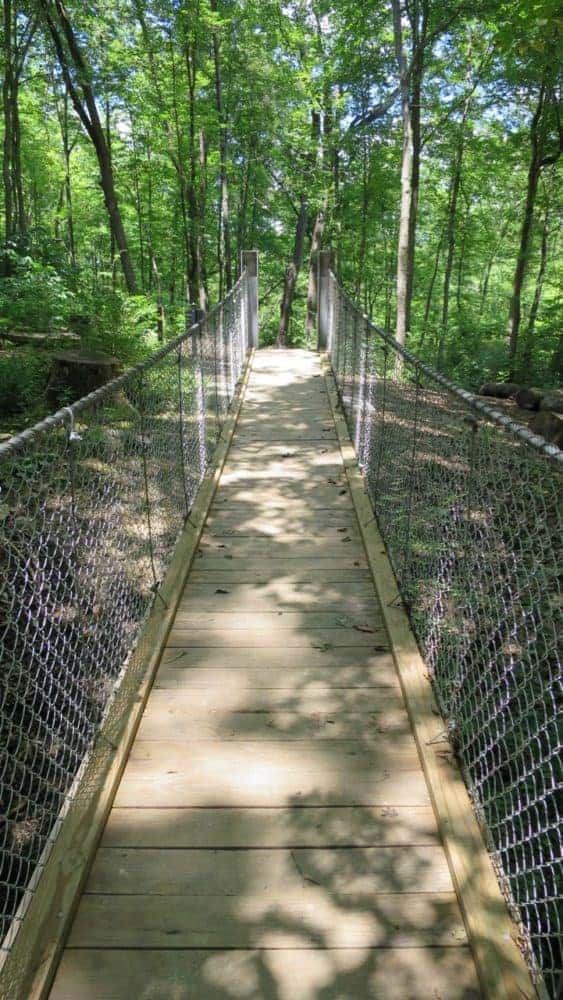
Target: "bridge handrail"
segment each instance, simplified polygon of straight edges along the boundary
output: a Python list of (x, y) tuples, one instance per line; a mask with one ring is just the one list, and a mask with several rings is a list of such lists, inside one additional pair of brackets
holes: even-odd
[(507, 900), (524, 930), (523, 943), (532, 970), (551, 995), (557, 995), (562, 970), (562, 923), (558, 900), (563, 852), (558, 787), (561, 769), (561, 667), (559, 652), (561, 596), (559, 568), (563, 452), (448, 380), (395, 341), (351, 300), (330, 270), (320, 285), (320, 335), (328, 350), (342, 406), (377, 520), (416, 636), (427, 665), (448, 738), (462, 770)]

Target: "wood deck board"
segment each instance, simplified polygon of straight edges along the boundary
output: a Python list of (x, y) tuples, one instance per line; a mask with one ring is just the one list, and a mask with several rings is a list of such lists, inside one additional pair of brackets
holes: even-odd
[(434, 994), (446, 1000), (468, 1000), (479, 996), (474, 967), (374, 589), (346, 477), (319, 359), (309, 352), (259, 352), (232, 447), (137, 736), (52, 991), (53, 1000), (144, 998), (254, 998), (375, 997), (416, 999)]
[(236, 997), (247, 1000), (272, 996), (284, 1000), (308, 1000), (321, 995), (357, 1000), (426, 1000), (433, 997), (443, 1000), (475, 1000), (479, 997), (471, 955), (468, 948), (423, 948), (390, 950), (340, 949), (321, 950), (317, 947), (311, 949), (183, 950), (88, 950), (68, 949), (64, 956), (59, 977), (52, 994), (54, 1000), (76, 1000), (85, 996), (91, 1000), (200, 1000), (229, 1000)]

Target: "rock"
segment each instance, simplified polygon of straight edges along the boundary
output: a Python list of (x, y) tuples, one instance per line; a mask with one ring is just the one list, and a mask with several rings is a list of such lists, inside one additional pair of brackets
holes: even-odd
[(522, 388), (518, 384), (512, 383), (485, 383), (481, 386), (479, 394), (484, 396), (502, 399), (507, 399), (513, 397)]
[(563, 451), (563, 415), (556, 413), (545, 411), (541, 411), (530, 421), (529, 426), (531, 430), (559, 448)]
[(549, 391), (544, 394), (540, 404), (540, 410), (544, 411), (545, 410), (560, 414), (563, 413), (563, 389), (558, 389)]
[(120, 364), (118, 359), (99, 352), (90, 352), (77, 350), (57, 353), (53, 355), (50, 377), (46, 392), (47, 401), (52, 405), (59, 405), (68, 400), (69, 393), (73, 401), (91, 392), (108, 382), (119, 374)]
[(530, 410), (539, 410), (544, 393), (541, 390), (532, 388), (522, 388), (515, 394), (515, 401), (520, 408)]

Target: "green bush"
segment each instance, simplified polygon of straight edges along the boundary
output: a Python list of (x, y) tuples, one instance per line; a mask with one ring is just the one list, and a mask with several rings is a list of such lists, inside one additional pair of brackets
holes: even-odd
[(0, 324), (6, 328), (11, 328), (41, 331), (65, 327), (68, 322), (69, 314), (76, 310), (76, 294), (68, 286), (52, 266), (28, 258), (19, 256), (14, 259), (10, 276), (0, 279)]
[(156, 325), (156, 304), (153, 298), (147, 295), (127, 296), (117, 291), (106, 291), (103, 295), (92, 294), (84, 304), (87, 312), (93, 318), (90, 326), (84, 333), (82, 338), (85, 349), (102, 351), (116, 357), (126, 366), (142, 360), (158, 348)]
[(46, 373), (44, 361), (34, 352), (30, 349), (0, 356), (0, 417), (11, 417), (29, 412), (42, 400), (46, 382)]

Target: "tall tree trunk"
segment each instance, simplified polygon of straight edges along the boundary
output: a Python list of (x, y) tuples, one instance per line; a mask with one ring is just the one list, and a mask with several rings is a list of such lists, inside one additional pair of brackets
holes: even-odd
[[(213, 32), (213, 47), (216, 103), (219, 125), (220, 187), (219, 210), (219, 254), (220, 286), (219, 299), (223, 297), (224, 291), (229, 291), (233, 285), (229, 206), (228, 161), (228, 146), (229, 140), (227, 119), (224, 105), (219, 32), (216, 27)], [(218, 7), (218, 0), (210, 0), (211, 10), (217, 13)]]
[[(14, 66), (13, 43), (13, 9), (11, 0), (3, 0), (3, 45), (4, 75), (2, 91), (3, 101), (4, 130), (3, 147), (3, 166), (4, 206), (5, 222), (4, 237), (7, 250), (15, 235), (12, 174), (13, 128), (13, 115), (12, 111)], [(6, 255), (4, 262), (4, 272), (9, 274), (9, 259)]]
[(366, 258), (368, 235), (369, 203), (369, 162), (367, 137), (364, 136), (362, 144), (362, 211), (360, 239), (356, 272), (356, 281), (354, 295), (356, 302), (360, 302), (362, 293), (362, 288), (364, 281), (364, 273)]
[(456, 236), (457, 208), (461, 181), (463, 160), (465, 144), (465, 127), (470, 108), (473, 89), (470, 94), (466, 94), (463, 108), (455, 154), (449, 194), (446, 231), (446, 242), (447, 250), (444, 277), (442, 307), (442, 337), (446, 338), (447, 334), (449, 319), (450, 287), (454, 260)]
[(97, 156), (103, 193), (110, 226), (119, 255), (126, 287), (130, 294), (135, 294), (137, 289), (135, 275), (129, 251), (127, 239), (116, 193), (112, 164), (94, 93), (90, 82), (91, 74), (64, 6), (61, 0), (38, 0), (51, 36), (66, 86), (74, 107), (91, 141)]
[(317, 324), (318, 290), (318, 256), (322, 246), (322, 242), (325, 226), (325, 210), (323, 205), (319, 210), (315, 219), (311, 241), (311, 249), (307, 298), (305, 333), (307, 337), (311, 336)]
[(71, 172), (71, 157), (73, 149), (69, 136), (68, 100), (69, 98), (68, 91), (65, 86), (63, 99), (62, 120), (62, 132), (63, 154), (65, 173), (64, 181), (69, 259), (72, 267), (76, 267), (77, 260), (73, 208), (72, 183)]
[(139, 166), (138, 149), (134, 126), (131, 117), (131, 134), (133, 158), (133, 185), (135, 205), (136, 209), (139, 244), (139, 258), (140, 264), (141, 286), (144, 292), (146, 287), (145, 266), (145, 242), (143, 212), (141, 193), (141, 186)]
[[(326, 191), (322, 196), (315, 218), (312, 231), (309, 264), (309, 272), (307, 296), (305, 326), (305, 338), (310, 338), (316, 328), (317, 322), (318, 290), (318, 256), (321, 249), (325, 226), (326, 213), (329, 197)], [(323, 175), (324, 183), (324, 168), (327, 151), (326, 146), (331, 137), (332, 129), (332, 115), (330, 93), (326, 87), (323, 101), (324, 111), (324, 117), (314, 109), (312, 116), (312, 135), (316, 148), (316, 153), (312, 153), (311, 164), (313, 171), (317, 166)]]
[(277, 336), (277, 347), (286, 347), (297, 281), (302, 266), (308, 218), (308, 200), (306, 195), (302, 194), (300, 200), (300, 209), (297, 222), (294, 242), (293, 257), (285, 272), (284, 284), (280, 312), (280, 319)]
[(549, 207), (546, 206), (543, 219), (540, 254), (540, 263), (536, 279), (535, 288), (524, 339), (524, 346), (520, 366), (520, 377), (524, 379), (528, 377), (532, 365), (533, 345), (535, 325), (541, 301), (543, 290), (548, 257), (549, 221)]
[(442, 250), (446, 230), (442, 228), (436, 249), (433, 268), (426, 296), (424, 313), (422, 334), (419, 346), (419, 349), (422, 349), (427, 333), (434, 289), (437, 277)]
[[(110, 166), (113, 172), (112, 146), (111, 125), (111, 111), (109, 99), (106, 99), (105, 106), (105, 115), (106, 141), (108, 154), (108, 158)], [(110, 267), (112, 283), (112, 288), (115, 290), (117, 282), (116, 265), (116, 246), (115, 235), (112, 227), (110, 227)]]
[(427, 1), (423, 0), (421, 4), (416, 0), (410, 15), (413, 42), (412, 68), (408, 71), (403, 38), (401, 7), (400, 0), (392, 0), (395, 54), (400, 75), (400, 91), (403, 127), (403, 145), (401, 169), (401, 189), (397, 268), (397, 312), (395, 338), (404, 346), (410, 328), (414, 275), (417, 213), (420, 171), (420, 105), (424, 64), (424, 52), (427, 18)]
[(547, 88), (544, 80), (542, 81), (536, 109), (530, 127), (531, 154), (529, 167), (526, 197), (520, 237), (520, 241), (512, 288), (507, 328), (510, 377), (514, 376), (521, 320), (521, 298), (532, 247), (532, 232), (535, 204), (540, 176), (543, 168), (556, 162), (561, 153), (561, 141), (563, 137), (560, 132), (559, 148), (552, 154), (543, 156), (546, 129), (545, 122), (545, 114), (547, 99)]

